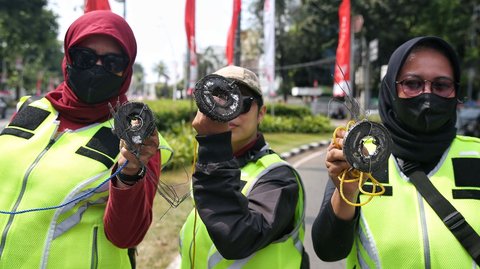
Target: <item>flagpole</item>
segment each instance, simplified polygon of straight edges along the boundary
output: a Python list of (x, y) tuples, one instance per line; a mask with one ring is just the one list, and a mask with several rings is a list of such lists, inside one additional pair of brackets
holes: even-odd
[(234, 51), (235, 51), (234, 55), (235, 55), (234, 59), (234, 63), (236, 66), (240, 66), (241, 64), (241, 32), (240, 34), (241, 28), (241, 12), (242, 11), (238, 12), (237, 23), (237, 27), (235, 35), (235, 42)]
[[(262, 73), (265, 83), (265, 91), (267, 94), (269, 99), (273, 100), (276, 94), (275, 91), (275, 0), (265, 0), (263, 9), (264, 15), (263, 21), (264, 25), (264, 60)], [(271, 110), (272, 116), (275, 113), (274, 108), (274, 102), (272, 102)]]

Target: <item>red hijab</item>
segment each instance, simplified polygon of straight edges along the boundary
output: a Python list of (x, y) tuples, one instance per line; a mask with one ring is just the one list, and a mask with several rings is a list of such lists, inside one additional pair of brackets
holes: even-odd
[[(62, 63), (62, 69), (64, 77), (64, 81), (53, 91), (49, 92), (46, 97), (52, 104), (57, 111), (59, 111), (60, 131), (66, 128), (75, 129), (92, 123), (105, 121), (111, 117), (108, 103), (111, 103), (114, 108), (117, 102), (123, 103), (127, 101), (126, 93), (130, 85), (131, 79), (133, 72), (132, 68), (135, 60), (137, 50), (136, 41), (133, 32), (127, 22), (120, 16), (110, 11), (101, 10), (86, 13), (73, 22), (67, 31), (65, 36), (64, 45), (65, 56)], [(67, 80), (66, 64), (70, 62), (69, 56), (67, 52), (70, 47), (74, 46), (88, 37), (94, 35), (104, 35), (109, 36), (117, 41), (129, 58), (129, 64), (127, 68), (123, 73), (124, 81), (121, 87), (119, 95), (99, 104), (86, 104), (77, 98), (66, 82)]]

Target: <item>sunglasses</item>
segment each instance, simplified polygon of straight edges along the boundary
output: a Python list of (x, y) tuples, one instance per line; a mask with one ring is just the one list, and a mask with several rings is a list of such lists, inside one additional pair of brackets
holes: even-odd
[(255, 98), (251, 96), (244, 96), (242, 100), (242, 110), (241, 114), (244, 114), (249, 112), (251, 108), (252, 104), (255, 100)]
[(87, 69), (91, 68), (96, 65), (96, 62), (100, 59), (103, 67), (109, 72), (114, 73), (118, 73), (122, 72), (127, 68), (129, 60), (127, 56), (120, 54), (109, 53), (102, 55), (97, 54), (91, 49), (83, 47), (71, 47), (68, 51), (72, 64), (74, 67), (82, 69)]
[(428, 81), (430, 84), (430, 88), (432, 93), (442, 97), (446, 97), (446, 98), (450, 97), (452, 93), (455, 89), (455, 85), (454, 81), (448, 78), (440, 78), (432, 80), (427, 80), (416, 77), (411, 78), (407, 78), (401, 81), (396, 81), (396, 84), (400, 84), (402, 90), (406, 96), (410, 97), (414, 97), (419, 95), (425, 91), (425, 86)]

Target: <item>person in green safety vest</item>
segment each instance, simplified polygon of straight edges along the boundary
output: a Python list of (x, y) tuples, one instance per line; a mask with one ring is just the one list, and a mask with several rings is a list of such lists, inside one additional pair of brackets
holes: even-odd
[(181, 268), (309, 268), (308, 257), (303, 247), (304, 227), (304, 191), (299, 174), (285, 161), (271, 149), (258, 128), (266, 112), (258, 77), (250, 70), (236, 66), (229, 66), (219, 70), (214, 73), (237, 85), (241, 92), (243, 110), (239, 116), (228, 122), (213, 121), (198, 110), (192, 125), (197, 132), (198, 150), (198, 157), (195, 167), (192, 185), (195, 208), (188, 217), (180, 233)]
[[(332, 143), (328, 148), (325, 162), (330, 178), (327, 185), (321, 209), (312, 227), (312, 238), (316, 255), (325, 261), (334, 261), (346, 258), (347, 268), (479, 268), (480, 240), (473, 239), (464, 247), (463, 239), (456, 239), (456, 228), (466, 232), (465, 238), (475, 238), (480, 231), (480, 139), (456, 134), (456, 118), (457, 104), (464, 100), (465, 94), (460, 88), (460, 64), (454, 49), (443, 39), (431, 35), (410, 39), (395, 50), (389, 60), (387, 73), (382, 81), (379, 96), (379, 110), (382, 123), (388, 130), (393, 142), (389, 159), (379, 171), (377, 179), (385, 188), (383, 195), (360, 207), (353, 206), (346, 201), (365, 201), (369, 197), (360, 193), (357, 182), (343, 184), (343, 193), (348, 200), (341, 199), (339, 187), (339, 174), (350, 168), (342, 152), (345, 132), (339, 132), (336, 143)], [(439, 218), (437, 207), (441, 196), (457, 210), (454, 215), (459, 221), (448, 222), (448, 218)], [(422, 186), (430, 184), (438, 191), (437, 203), (431, 203)], [(468, 231), (466, 223), (473, 227), (473, 232)]]
[(38, 99), (22, 98), (15, 115), (0, 135), (0, 147), (4, 153), (0, 155), (0, 232), (0, 268), (135, 268), (135, 248), (143, 239), (152, 221), (152, 207), (162, 165), (167, 163), (171, 155), (168, 144), (156, 130), (144, 137), (136, 155), (112, 131), (114, 120), (110, 108), (128, 102), (126, 94), (132, 77), (137, 48), (135, 37), (130, 27), (123, 18), (110, 11), (101, 10), (88, 12), (76, 19), (66, 32), (64, 43), (65, 55), (62, 66), (64, 79), (55, 90)]

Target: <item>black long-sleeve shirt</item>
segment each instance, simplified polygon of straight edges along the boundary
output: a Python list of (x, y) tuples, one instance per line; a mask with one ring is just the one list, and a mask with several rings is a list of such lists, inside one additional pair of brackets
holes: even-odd
[[(261, 133), (254, 145), (241, 156), (234, 157), (231, 147), (231, 132), (219, 134), (206, 136), (196, 136), (199, 143), (198, 159), (193, 177), (193, 189), (195, 202), (199, 215), (206, 227), (211, 238), (220, 254), (227, 259), (242, 259), (275, 241), (291, 231), (294, 227), (294, 219), (298, 196), (299, 188), (294, 171), (290, 167), (282, 166), (274, 169), (262, 176), (253, 187), (247, 198), (241, 191), (246, 182), (240, 180), (240, 168), (244, 166), (250, 161), (254, 161), (256, 155), (266, 144)], [(300, 268), (308, 268), (308, 257), (305, 252), (304, 260), (307, 264)]]
[[(354, 218), (350, 221), (346, 221), (338, 218), (334, 212), (331, 203), (332, 196), (335, 190), (335, 186), (331, 179), (329, 179), (326, 186), (324, 196), (320, 210), (312, 226), (312, 238), (314, 249), (318, 257), (324, 261), (336, 261), (347, 257), (351, 250), (353, 244), (355, 233), (355, 228), (358, 221), (361, 208), (357, 206)], [(373, 177), (383, 183), (388, 182), (388, 164), (386, 161), (381, 168), (374, 172)], [(418, 163), (419, 166), (426, 174), (433, 169), (439, 160), (433, 160), (428, 163)], [(403, 166), (404, 161), (397, 158), (400, 167)]]
[(353, 220), (347, 221), (338, 218), (335, 214), (332, 207), (331, 200), (333, 194), (335, 190), (335, 186), (331, 180), (328, 180), (325, 191), (320, 211), (315, 220), (312, 227), (312, 239), (314, 250), (319, 258), (324, 261), (337, 261), (347, 257), (353, 244), (355, 225), (358, 219), (358, 209)]

